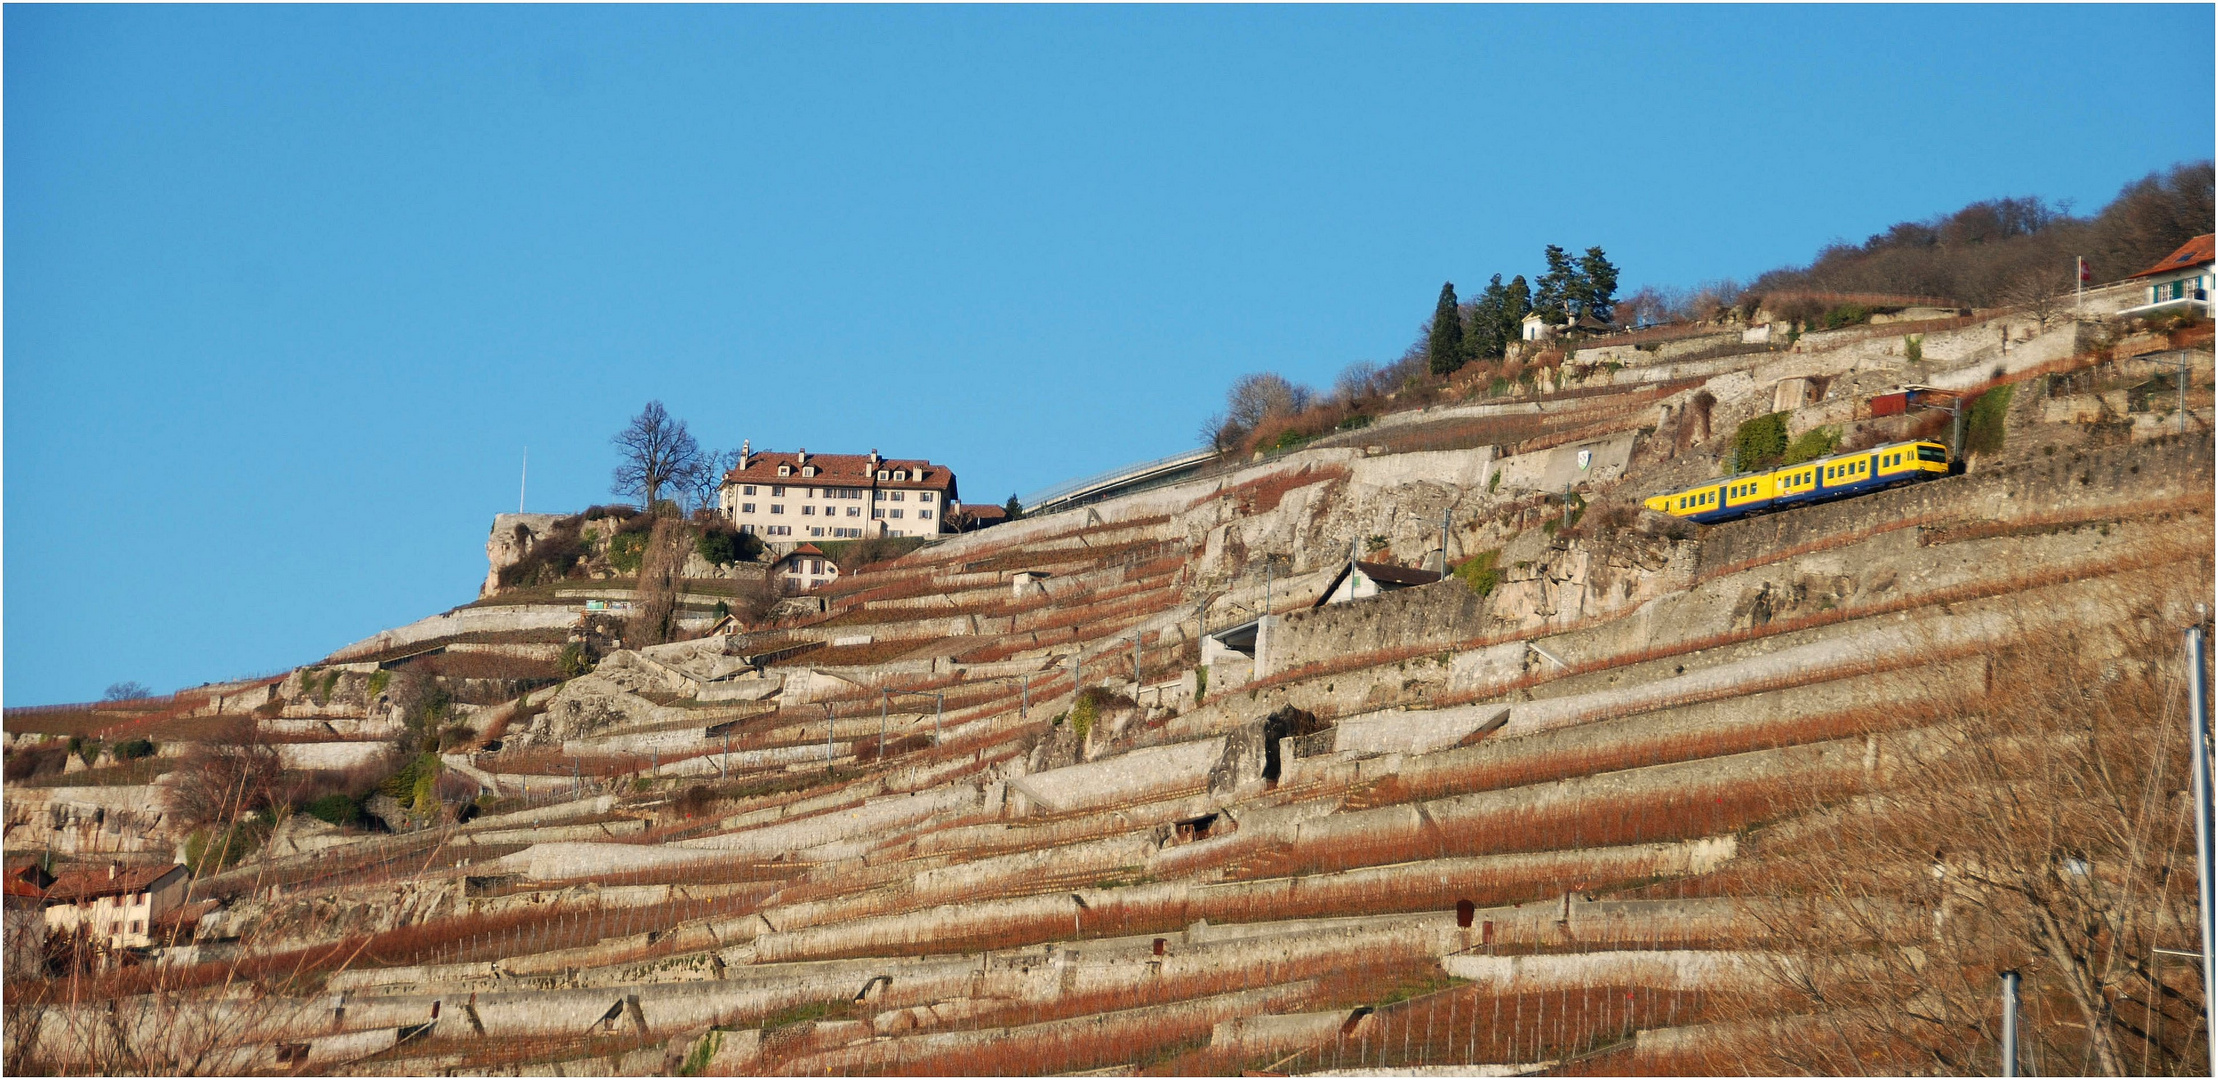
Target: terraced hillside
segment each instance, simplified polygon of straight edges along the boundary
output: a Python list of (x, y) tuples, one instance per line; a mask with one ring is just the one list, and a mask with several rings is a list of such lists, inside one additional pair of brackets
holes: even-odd
[[(1438, 405), (1220, 475), (941, 541), (840, 579), (818, 612), (639, 649), (577, 596), (494, 597), (284, 675), (150, 702), (8, 713), (7, 851), (61, 866), (190, 862), (188, 901), (135, 950), (11, 929), (5, 1065), (12, 1071), (418, 1074), (1275, 1073), (1434, 1070), (1457, 1074), (1993, 1070), (1995, 973), (2023, 971), (2033, 1071), (2200, 1072), (2204, 1007), (2196, 940), (2180, 629), (2207, 620), (2214, 568), (2209, 324), (2155, 330), (1997, 314), (1925, 328), (1919, 361), (1904, 357), (1899, 327), (1806, 334), (1790, 348), (1727, 335), (1672, 350), (1612, 345), (1572, 353), (1533, 396)], [(1863, 400), (1908, 382), (1985, 393), (1962, 476), (1705, 528), (1637, 510), (1641, 495), (1718, 474), (1740, 423), (1773, 412), (1787, 380), (1826, 388), (1783, 418), (1789, 434), (1829, 425), (1853, 444), (1937, 432), (1945, 416), (1870, 417)], [(1350, 560), (1461, 569), (1439, 582), (1319, 606)], [(2163, 374), (2188, 356), (2187, 413)]]

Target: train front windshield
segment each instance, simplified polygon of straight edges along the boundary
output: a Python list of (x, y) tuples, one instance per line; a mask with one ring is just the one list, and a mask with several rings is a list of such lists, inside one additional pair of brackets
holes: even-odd
[(1947, 459), (1947, 452), (1945, 448), (1932, 445), (1919, 445), (1918, 450), (1918, 456), (1921, 461), (1941, 463), (1945, 463)]

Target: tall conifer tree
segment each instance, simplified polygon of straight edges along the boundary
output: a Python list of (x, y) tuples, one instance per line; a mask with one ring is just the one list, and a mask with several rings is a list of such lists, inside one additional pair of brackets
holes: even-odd
[(1459, 369), (1466, 361), (1464, 335), (1458, 301), (1452, 282), (1444, 283), (1439, 296), (1428, 342), (1429, 366), (1433, 374), (1449, 374)]
[(1578, 310), (1584, 314), (1604, 323), (1612, 322), (1615, 299), (1614, 293), (1618, 283), (1618, 270), (1607, 258), (1601, 246), (1588, 247), (1580, 260), (1576, 285)]

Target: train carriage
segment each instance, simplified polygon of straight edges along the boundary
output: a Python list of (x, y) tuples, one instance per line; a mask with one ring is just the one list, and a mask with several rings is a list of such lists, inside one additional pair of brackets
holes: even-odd
[(1736, 519), (1742, 516), (1860, 494), (1946, 475), (1952, 471), (1946, 446), (1933, 441), (1910, 441), (1834, 455), (1768, 471), (1740, 475), (1645, 499), (1646, 508), (1706, 524)]

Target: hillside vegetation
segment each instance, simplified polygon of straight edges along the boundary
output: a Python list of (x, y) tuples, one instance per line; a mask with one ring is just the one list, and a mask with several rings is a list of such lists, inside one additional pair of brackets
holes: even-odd
[[(466, 1074), (1318, 1073), (1368, 1069), (1557, 1074), (1997, 1071), (1996, 972), (2024, 973), (2023, 1056), (2029, 1073), (2199, 1074), (2206, 1058), (2201, 977), (2170, 951), (2197, 949), (2181, 640), (2213, 589), (2211, 324), (2017, 308), (1755, 335), (1743, 324), (1560, 343), (1511, 377), (1477, 360), (1432, 382), (1332, 396), (1341, 420), (1195, 479), (929, 543), (845, 574), (810, 604), (748, 610), (676, 516), (581, 515), (575, 534), (482, 602), (390, 631), (283, 676), (159, 697), (7, 714), (7, 850), (61, 867), (190, 862), (190, 896), (141, 952), (11, 929), (5, 1064), (11, 1072)], [(1970, 414), (1966, 470), (1918, 485), (1705, 528), (1638, 509), (1641, 497), (1719, 475), (1736, 460), (1950, 434), (1945, 413), (1872, 417), (1869, 399), (1908, 383), (1958, 391)], [(1443, 580), (1320, 607), (1353, 558), (1375, 567), (1453, 569)]]

